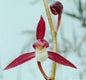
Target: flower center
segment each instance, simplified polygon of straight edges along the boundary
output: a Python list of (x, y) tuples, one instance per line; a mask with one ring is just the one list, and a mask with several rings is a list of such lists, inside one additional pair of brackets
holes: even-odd
[(43, 46), (38, 46), (36, 49), (36, 55), (37, 61), (43, 62), (44, 61), (48, 58), (48, 54), (46, 48), (42, 47)]
[(37, 46), (37, 49), (41, 50), (44, 49), (43, 46)]
[(40, 50), (44, 48), (48, 48), (49, 47), (49, 43), (45, 40), (39, 39), (40, 40), (36, 40), (36, 41), (33, 45), (34, 50), (35, 49), (38, 48)]

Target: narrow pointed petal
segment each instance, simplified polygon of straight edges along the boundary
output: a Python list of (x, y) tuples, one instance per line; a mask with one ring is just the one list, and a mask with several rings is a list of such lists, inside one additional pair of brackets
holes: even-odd
[(13, 68), (26, 62), (27, 61), (28, 61), (35, 57), (35, 52), (29, 52), (31, 53), (26, 53), (22, 55), (21, 55), (9, 64), (4, 70), (9, 70), (7, 69)]
[(67, 66), (77, 69), (78, 68), (69, 61), (65, 58), (58, 54), (54, 52), (48, 51), (48, 58), (57, 63)]
[(36, 36), (37, 41), (39, 39), (43, 39), (45, 35), (45, 22), (42, 16), (41, 17), (37, 27)]

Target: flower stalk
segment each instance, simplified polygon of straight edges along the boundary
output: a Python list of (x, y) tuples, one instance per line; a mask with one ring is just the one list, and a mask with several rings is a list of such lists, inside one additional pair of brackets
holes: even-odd
[[(43, 0), (46, 12), (49, 23), (51, 31), (52, 38), (53, 42), (53, 48), (54, 52), (57, 52), (57, 36), (56, 38), (57, 33), (55, 32), (52, 20), (48, 6), (48, 4), (47, 0)], [(51, 80), (55, 80), (56, 68), (56, 63), (53, 62), (52, 71), (51, 76)]]

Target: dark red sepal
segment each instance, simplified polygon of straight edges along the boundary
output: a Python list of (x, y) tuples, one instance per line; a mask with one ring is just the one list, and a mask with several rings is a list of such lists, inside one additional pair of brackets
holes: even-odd
[(48, 58), (57, 63), (67, 66), (77, 69), (78, 68), (69, 61), (65, 58), (55, 52), (48, 51)]
[(35, 52), (32, 52), (23, 54), (22, 55), (18, 57), (7, 66), (4, 70), (7, 70), (13, 68), (26, 62), (30, 60), (35, 57)]
[(41, 17), (37, 27), (36, 33), (36, 37), (37, 41), (39, 39), (44, 39), (45, 33), (45, 28), (46, 30), (45, 26), (45, 22), (42, 16)]

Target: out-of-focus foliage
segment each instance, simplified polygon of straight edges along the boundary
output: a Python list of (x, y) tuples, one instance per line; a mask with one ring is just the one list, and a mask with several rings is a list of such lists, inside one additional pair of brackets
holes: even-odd
[(80, 20), (82, 22), (82, 26), (85, 27), (86, 27), (86, 0), (73, 0), (75, 5), (77, 9), (77, 11), (79, 14), (72, 12), (72, 13), (65, 11), (64, 12), (65, 14), (76, 19)]

